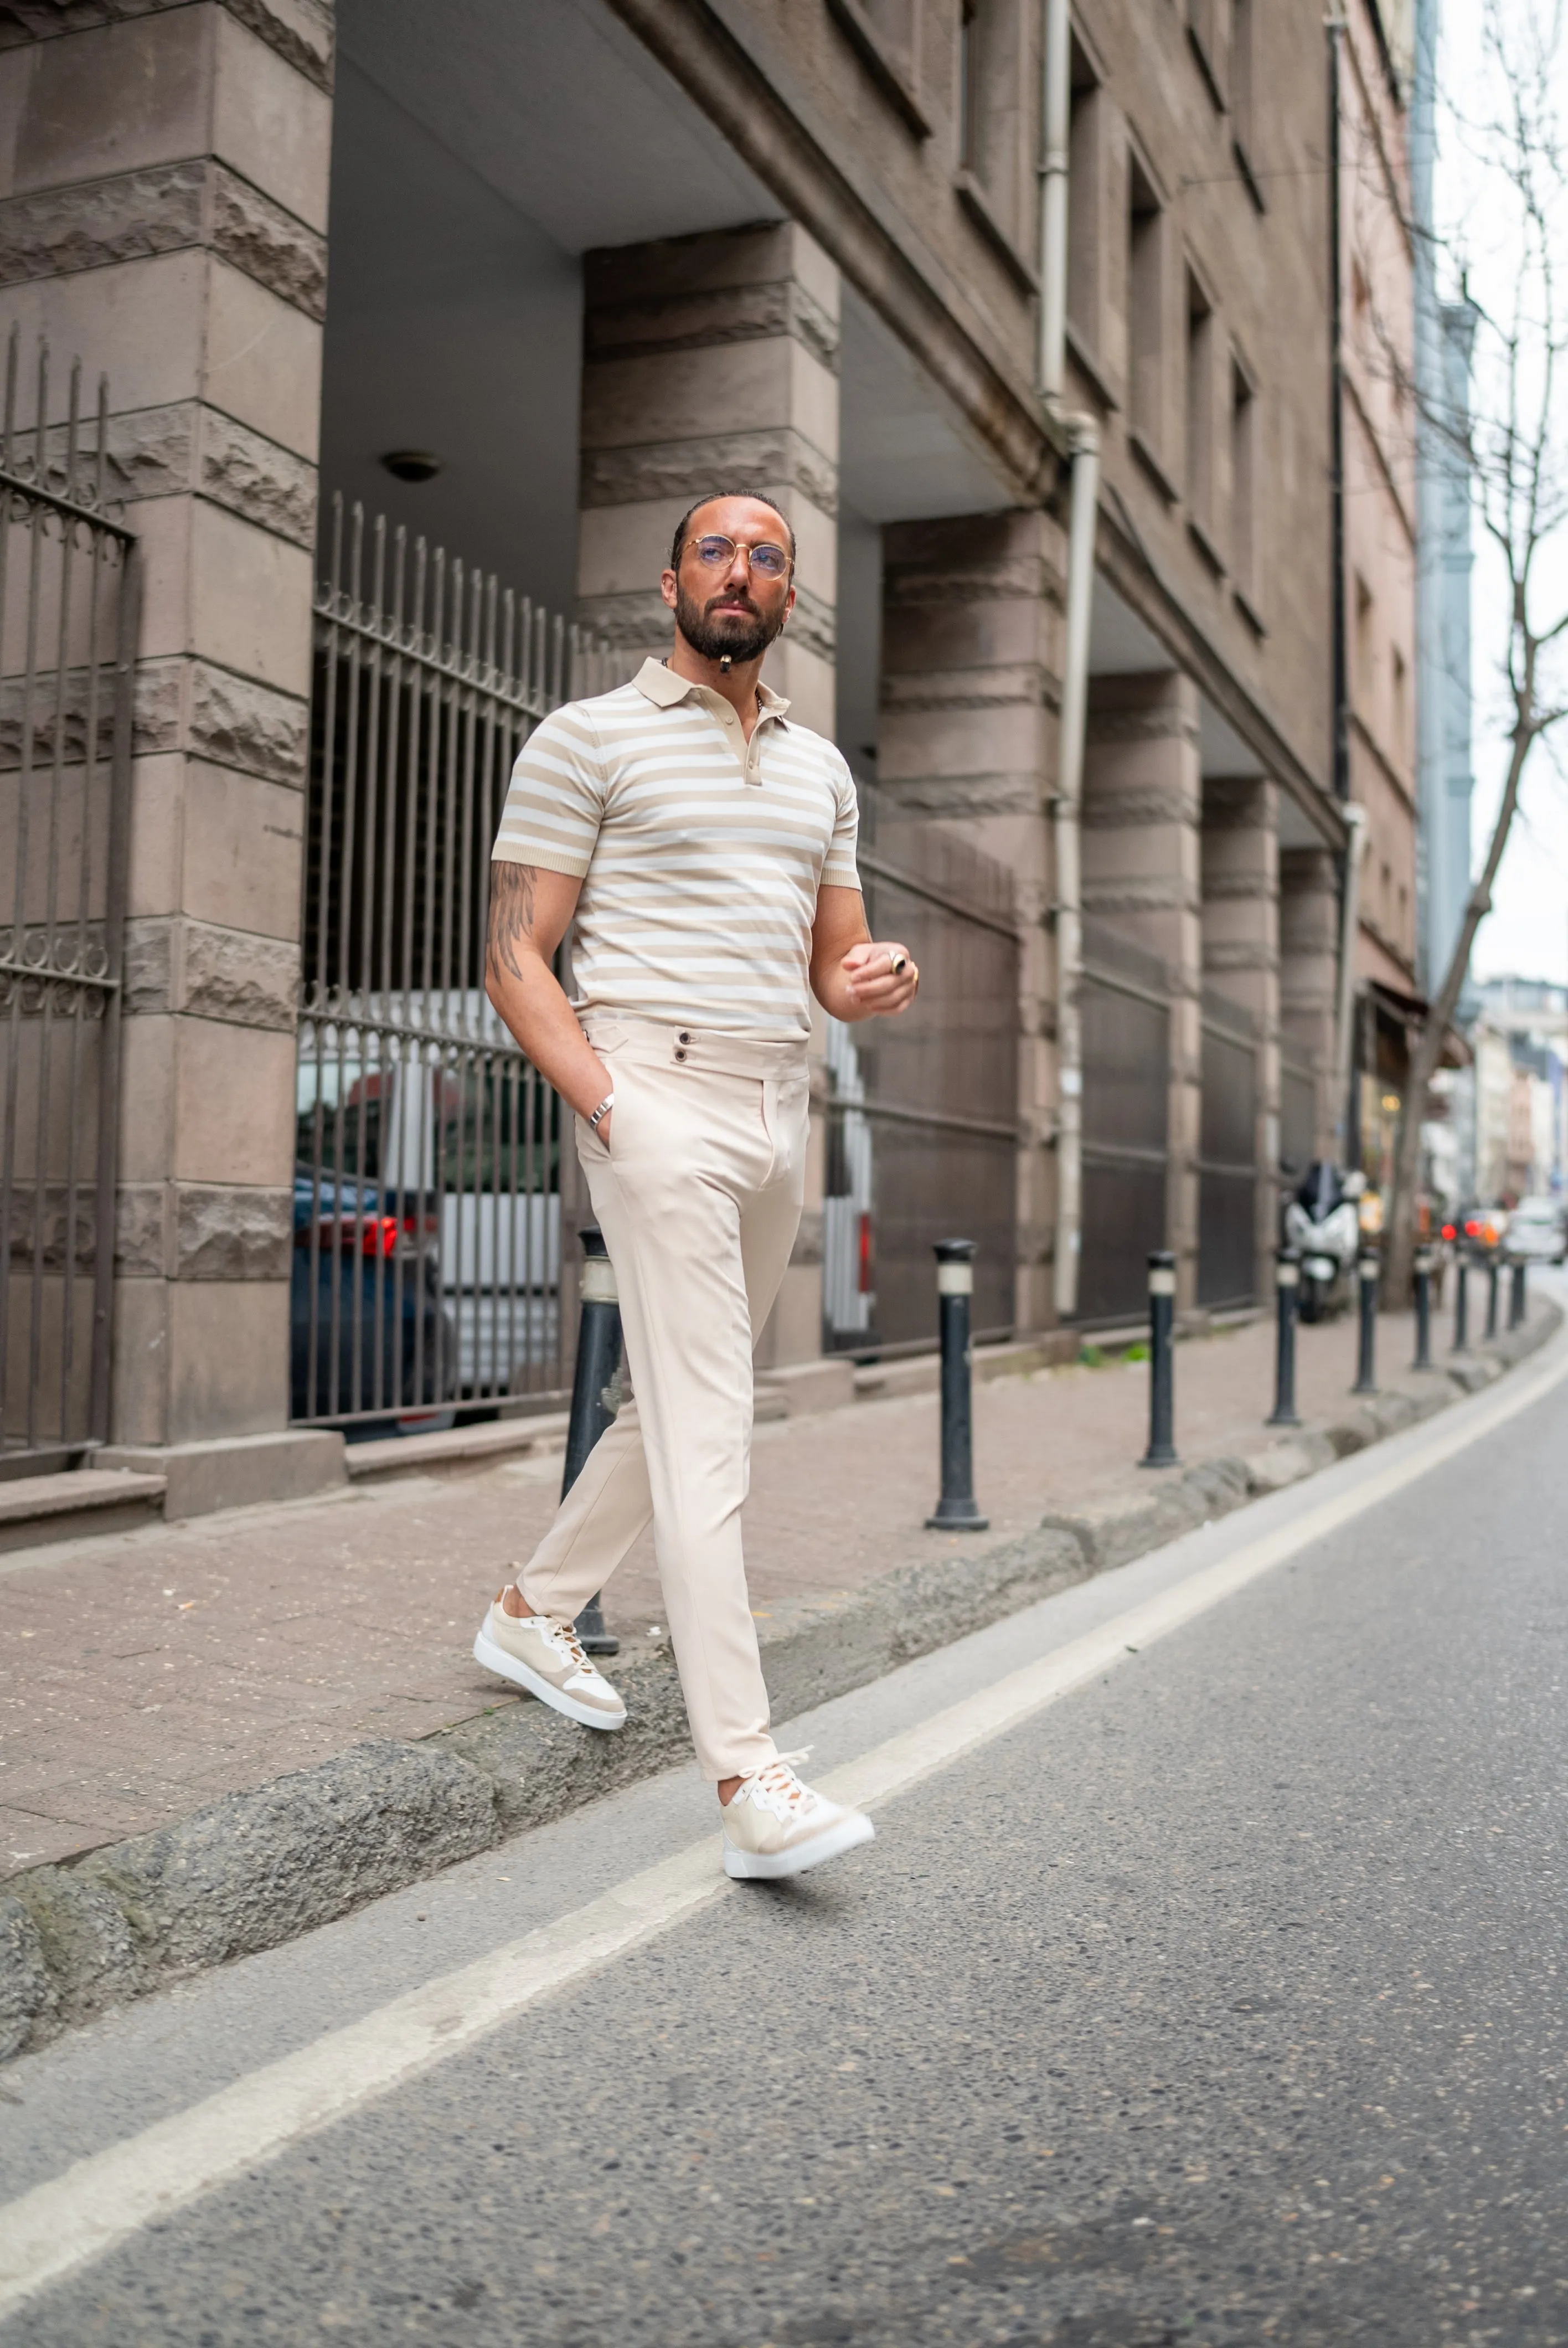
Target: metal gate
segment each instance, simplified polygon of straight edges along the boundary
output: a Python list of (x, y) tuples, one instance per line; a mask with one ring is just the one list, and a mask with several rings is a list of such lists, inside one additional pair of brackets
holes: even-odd
[(1163, 1245), (1166, 1238), (1170, 1082), (1170, 985), (1166, 964), (1093, 920), (1083, 922), (1083, 973), (1081, 994), (1083, 1072), (1081, 1248), (1078, 1319), (1092, 1324), (1138, 1320), (1146, 1312), (1146, 1253)]
[(1317, 1081), (1309, 1062), (1292, 1054), (1287, 1046), (1281, 1049), (1280, 1172), (1299, 1179), (1316, 1156), (1317, 1117)]
[(71, 369), (63, 414), (52, 419), (49, 353), (41, 345), (24, 408), (19, 329), (8, 342), (0, 449), (0, 1003), (5, 1059), (0, 1219), (6, 1276), (0, 1287), (0, 1474), (61, 1467), (108, 1433), (121, 963), (127, 870), (131, 705), (136, 623), (135, 537), (105, 513), (108, 389), (100, 380), (95, 411), (82, 415), (79, 365)]
[(292, 1414), (296, 1420), (364, 1425), (563, 1392), (575, 1334), (561, 1309), (561, 1105), (487, 1004), (483, 980), (490, 850), (512, 764), (534, 724), (564, 699), (619, 682), (603, 650), (497, 582), (333, 501), (327, 577), (316, 592), (292, 1293)]
[(1205, 1307), (1251, 1303), (1255, 1294), (1257, 1254), (1257, 1025), (1251, 1014), (1243, 1007), (1205, 988), (1202, 1004), (1201, 1097), (1197, 1302)]
[(925, 979), (919, 1008), (900, 1020), (829, 1026), (826, 1174), (823, 1242), (825, 1344), (830, 1349), (872, 1352), (932, 1344), (935, 1328), (933, 1241), (953, 1235), (976, 1241), (974, 1323), (977, 1337), (1010, 1334), (1015, 1311), (1019, 938), (1011, 873), (946, 825), (895, 816), (872, 787), (861, 783), (860, 868), (871, 933), (907, 942)]

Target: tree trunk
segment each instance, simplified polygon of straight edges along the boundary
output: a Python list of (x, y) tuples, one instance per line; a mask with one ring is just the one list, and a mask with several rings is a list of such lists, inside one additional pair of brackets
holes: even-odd
[(1415, 1239), (1415, 1210), (1420, 1168), (1421, 1125), (1429, 1090), (1440, 1065), (1444, 1038), (1458, 1009), (1480, 923), (1491, 909), (1492, 890), (1514, 817), (1523, 769), (1535, 736), (1532, 657), (1527, 663), (1525, 685), (1518, 693), (1508, 776), (1483, 870), (1472, 887), (1447, 972), (1420, 1033), (1412, 1058), (1396, 1157), (1385, 1291), (1387, 1301), (1401, 1306), (1409, 1294)]

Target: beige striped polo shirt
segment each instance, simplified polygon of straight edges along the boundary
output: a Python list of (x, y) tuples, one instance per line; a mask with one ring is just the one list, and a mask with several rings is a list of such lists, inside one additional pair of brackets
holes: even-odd
[(649, 658), (633, 682), (605, 695), (564, 705), (538, 725), (516, 760), (493, 855), (582, 878), (573, 934), (574, 1006), (580, 1012), (614, 1011), (767, 1037), (804, 1037), (810, 1033), (809, 952), (820, 886), (857, 888), (856, 786), (842, 755), (828, 740), (786, 719), (787, 702), (760, 685), (763, 713), (747, 746), (737, 716), (722, 696)]

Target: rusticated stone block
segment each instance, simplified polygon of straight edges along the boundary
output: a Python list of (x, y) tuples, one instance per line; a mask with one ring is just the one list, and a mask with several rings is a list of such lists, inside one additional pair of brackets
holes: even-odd
[(0, 283), (55, 276), (204, 244), (318, 323), (325, 316), (326, 241), (240, 176), (209, 158), (124, 173), (102, 180), (12, 198), (0, 204)]
[(312, 464), (219, 410), (189, 401), (116, 416), (110, 419), (108, 459), (109, 493), (123, 503), (196, 491), (261, 528), (309, 549), (314, 542), (317, 477)]
[(299, 998), (300, 958), (298, 944), (189, 921), (183, 927), (183, 947), (176, 1007), (193, 1015), (272, 1029), (292, 1029)]
[(774, 425), (743, 431), (715, 433), (687, 439), (583, 449), (580, 496), (585, 509), (636, 505), (666, 499), (689, 500), (716, 481), (743, 481), (774, 491), (795, 489), (831, 519), (837, 511), (837, 469), (833, 461), (794, 427)]
[(200, 660), (191, 664), (190, 747), (210, 761), (302, 788), (305, 778), (309, 716), (306, 703)]
[(176, 1277), (184, 1280), (277, 1280), (289, 1276), (292, 1239), (292, 1197), (290, 1191), (225, 1186), (179, 1185), (176, 1191)]
[(122, 1002), (127, 1014), (140, 1015), (169, 1010), (173, 1002), (174, 924), (169, 918), (146, 918), (128, 921), (125, 928)]
[(325, 315), (326, 241), (241, 177), (216, 164), (211, 167), (210, 241), (216, 252), (319, 323)]
[(116, 1200), (115, 1267), (118, 1275), (133, 1278), (163, 1276), (166, 1267), (165, 1224), (165, 1187), (158, 1182), (119, 1185)]
[(175, 659), (138, 663), (134, 682), (132, 725), (133, 753), (138, 757), (178, 749), (180, 741), (182, 661)]
[[(332, 90), (333, 60), (333, 15), (328, 0), (222, 0), (230, 14), (324, 92)], [(187, 0), (9, 0), (0, 15), (0, 50), (156, 13), (163, 8), (187, 5)]]
[(609, 307), (589, 309), (584, 356), (589, 363), (793, 335), (823, 365), (836, 372), (839, 355), (839, 323), (800, 282), (779, 280), (681, 291), (662, 300), (639, 300)]
[(12, 198), (0, 204), (0, 283), (64, 274), (191, 246), (201, 242), (209, 165), (198, 160), (136, 171), (104, 180)]
[(254, 523), (307, 549), (313, 547), (316, 520), (316, 469), (312, 464), (219, 411), (208, 407), (201, 412), (200, 473), (197, 485), (202, 493)]

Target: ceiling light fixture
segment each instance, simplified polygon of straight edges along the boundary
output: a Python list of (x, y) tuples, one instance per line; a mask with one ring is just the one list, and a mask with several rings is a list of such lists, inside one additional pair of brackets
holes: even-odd
[(430, 480), (444, 469), (444, 459), (429, 450), (399, 449), (384, 453), (379, 460), (383, 467), (397, 479), (410, 483), (421, 483)]

